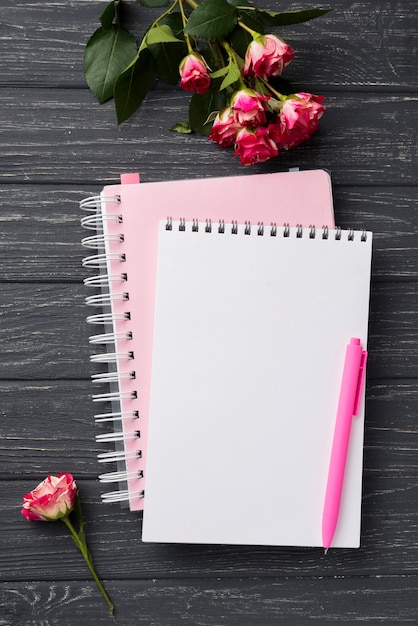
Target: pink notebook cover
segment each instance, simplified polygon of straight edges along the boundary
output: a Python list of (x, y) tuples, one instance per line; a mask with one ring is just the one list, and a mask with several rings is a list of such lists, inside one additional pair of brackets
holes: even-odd
[[(312, 170), (218, 178), (150, 183), (139, 183), (139, 174), (124, 174), (119, 185), (106, 186), (102, 192), (102, 210), (106, 240), (106, 251), (109, 258), (107, 271), (110, 275), (123, 276), (125, 280), (111, 280), (111, 291), (113, 295), (112, 309), (114, 314), (130, 314), (128, 319), (113, 322), (116, 336), (132, 333), (132, 338), (116, 338), (115, 352), (119, 355), (117, 365), (119, 374), (135, 371), (135, 379), (120, 377), (121, 411), (139, 417), (127, 417), (122, 421), (129, 504), (130, 510), (142, 510), (146, 501), (147, 430), (149, 409), (157, 248), (159, 222), (169, 217), (173, 219), (198, 220), (200, 227), (204, 227), (209, 219), (216, 228), (219, 221), (257, 224), (261, 222), (268, 227), (271, 223), (323, 227), (335, 227), (330, 176), (324, 170)], [(114, 215), (122, 216), (121, 223), (110, 217)], [(123, 299), (123, 294), (129, 294), (129, 300)], [(123, 235), (123, 241), (119, 241), (119, 235)], [(121, 202), (114, 202), (117, 196)]]

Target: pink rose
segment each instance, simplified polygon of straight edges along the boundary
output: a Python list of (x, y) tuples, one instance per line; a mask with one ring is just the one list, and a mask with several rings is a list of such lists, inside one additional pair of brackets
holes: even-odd
[(70, 513), (73, 508), (77, 491), (77, 487), (72, 475), (68, 473), (62, 473), (57, 476), (49, 476), (32, 491), (24, 496), (23, 503), (22, 514), (30, 521), (54, 521), (62, 518)]
[(270, 96), (265, 96), (249, 88), (243, 88), (233, 94), (231, 101), (231, 106), (235, 120), (239, 125), (248, 127), (257, 126), (265, 123), (266, 119), (265, 113)]
[(210, 78), (209, 69), (203, 57), (197, 53), (191, 53), (182, 59), (179, 67), (180, 77), (180, 86), (186, 91), (192, 91), (198, 94), (203, 94), (210, 88)]
[(294, 57), (295, 55), (293, 48), (280, 38), (274, 35), (269, 34), (264, 36), (261, 35), (255, 38), (248, 46), (245, 57), (244, 75), (254, 76), (264, 78), (271, 76), (279, 76)]
[(224, 147), (231, 146), (235, 141), (237, 132), (241, 128), (235, 120), (234, 114), (231, 107), (224, 107), (217, 115), (213, 123), (211, 131), (209, 135), (209, 139), (214, 141)]
[(319, 124), (319, 120), (326, 109), (322, 104), (324, 97), (302, 92), (290, 96), (286, 99), (280, 112), (277, 121), (269, 125), (269, 132), (271, 136), (276, 142), (279, 147), (287, 150), (300, 144), (317, 131)]
[(255, 129), (248, 129), (244, 128), (237, 134), (234, 156), (240, 156), (241, 165), (250, 165), (259, 162), (266, 161), (272, 157), (277, 156), (278, 150), (274, 141), (270, 138), (266, 127), (259, 127)]

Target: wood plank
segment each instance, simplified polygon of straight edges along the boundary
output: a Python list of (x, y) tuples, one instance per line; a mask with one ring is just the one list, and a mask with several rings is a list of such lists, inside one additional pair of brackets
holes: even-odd
[[(82, 198), (100, 191), (101, 186), (97, 183), (90, 186), (66, 185), (0, 185), (1, 225), (0, 251), (2, 255), (1, 281), (24, 282), (28, 281), (81, 282), (87, 272), (81, 265), (83, 250), (80, 245), (81, 238), (86, 234), (80, 226), (80, 214), (78, 203)], [(418, 228), (414, 215), (417, 192), (415, 187), (395, 187), (391, 188), (369, 187), (351, 187), (335, 185), (333, 189), (336, 221), (341, 227), (374, 230), (374, 243), (373, 278), (378, 280), (418, 278)], [(150, 180), (157, 180), (162, 177), (162, 172), (153, 172)], [(193, 174), (184, 172), (182, 177)], [(171, 171), (167, 177), (173, 179)]]
[[(284, 74), (307, 91), (319, 92), (325, 86), (392, 86), (405, 88), (409, 91), (418, 88), (418, 69), (415, 51), (418, 26), (417, 0), (406, 3), (393, 0), (383, 3), (377, 1), (352, 3), (348, 0), (336, 0), (330, 4), (335, 8), (333, 12), (310, 23), (272, 30), (279, 33), (296, 49), (296, 57)], [(1, 83), (10, 86), (32, 83), (34, 75), (38, 85), (84, 85), (82, 66), (85, 43), (99, 24), (99, 18), (106, 2), (80, 1), (74, 11), (74, 5), (63, 0), (57, 0), (53, 3), (33, 3), (28, 0), (19, 1), (3, 0), (2, 7), (4, 16), (2, 34), (3, 46), (0, 73)], [(125, 23), (138, 38), (151, 21), (162, 13), (162, 9), (148, 10), (131, 2), (125, 10)], [(283, 11), (283, 5), (277, 0), (271, 0), (267, 3), (258, 2), (256, 6)], [(285, 10), (302, 8), (300, 3), (288, 2)]]
[[(232, 149), (220, 148), (203, 137), (178, 135), (167, 129), (187, 115), (189, 95), (174, 89), (154, 90), (139, 113), (130, 121), (117, 127), (111, 102), (99, 107), (87, 90), (15, 89), (3, 94), (2, 117), (3, 148), (0, 157), (0, 182), (19, 183), (100, 183), (104, 176), (113, 179), (123, 171), (139, 168), (146, 180), (158, 173), (162, 178), (169, 162), (171, 177), (180, 179), (189, 176), (207, 176), (243, 174), (247, 171), (232, 154)], [(327, 97), (328, 110), (321, 121), (320, 131), (310, 141), (288, 152), (282, 151), (277, 158), (251, 167), (251, 173), (270, 171), (292, 167), (325, 168), (332, 171), (334, 183), (355, 186), (371, 184), (377, 186), (416, 185), (417, 158), (415, 140), (415, 133), (418, 122), (417, 96), (406, 94), (365, 94), (329, 93)]]
[[(283, 578), (278, 577), (238, 579), (194, 579), (186, 577), (173, 582), (164, 579), (146, 580), (106, 581), (106, 586), (116, 607), (115, 620), (125, 626), (136, 626), (141, 623), (168, 626), (175, 624), (210, 626), (221, 624), (232, 626), (252, 626), (257, 623), (266, 626), (281, 624), (300, 626), (314, 620), (321, 624), (342, 622), (353, 624), (359, 622), (370, 624), (393, 623), (399, 624), (416, 623), (418, 616), (416, 597), (418, 589), (418, 576), (375, 576), (351, 578), (342, 575), (328, 578), (317, 577)], [(29, 614), (40, 624), (63, 624), (73, 626), (80, 623), (109, 624), (107, 606), (92, 581), (4, 583), (0, 585), (0, 602), (3, 607), (3, 624), (16, 624), (23, 619), (26, 624)]]
[[(0, 382), (2, 437), (0, 445), (0, 475), (2, 479), (13, 479), (18, 475), (22, 479), (31, 479), (35, 482), (50, 473), (68, 471), (80, 478), (95, 479), (100, 472), (112, 471), (115, 467), (101, 465), (96, 458), (97, 453), (112, 449), (112, 444), (100, 444), (95, 442), (95, 435), (111, 431), (111, 424), (94, 424), (93, 416), (98, 407), (91, 402), (91, 393), (97, 392), (90, 381), (76, 381)], [(410, 478), (418, 477), (416, 408), (418, 404), (418, 380), (382, 381), (371, 381), (367, 384), (364, 462), (364, 477)], [(109, 490), (109, 486), (103, 485), (98, 489), (100, 493)]]
[[(88, 335), (100, 332), (99, 327), (88, 327), (84, 317), (98, 309), (84, 305), (87, 289), (81, 284), (0, 284), (0, 313), (2, 317), (0, 332), (0, 343), (2, 350), (2, 359), (0, 365), (0, 379), (47, 379), (88, 378), (95, 370), (89, 362), (89, 354), (96, 352), (88, 344)], [(418, 283), (399, 282), (389, 283), (372, 282), (368, 375), (371, 379), (384, 377), (395, 378), (416, 377), (418, 373), (418, 335), (417, 331)]]
[[(326, 556), (320, 548), (306, 548), (149, 544), (141, 543), (141, 515), (120, 509), (119, 505), (100, 505), (100, 488), (97, 482), (80, 480), (76, 476), (85, 515), (87, 539), (98, 570), (104, 579), (175, 578), (189, 576), (198, 578), (235, 577), (246, 578), (270, 576), (341, 576), (376, 575), (415, 574), (418, 551), (416, 536), (418, 512), (415, 496), (418, 488), (418, 478), (365, 478), (364, 485), (361, 549), (331, 550)], [(73, 545), (64, 524), (29, 523), (19, 512), (23, 495), (36, 486), (37, 481), (18, 480), (2, 482), (0, 552), (0, 577), (6, 581), (45, 580), (85, 580), (86, 574), (84, 562)]]

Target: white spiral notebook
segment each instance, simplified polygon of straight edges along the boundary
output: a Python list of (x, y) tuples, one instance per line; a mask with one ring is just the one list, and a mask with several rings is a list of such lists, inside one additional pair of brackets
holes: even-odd
[[(225, 224), (162, 220), (159, 229), (151, 390), (146, 477), (146, 498), (142, 540), (161, 542), (307, 546), (322, 546), (321, 522), (346, 344), (354, 337), (359, 337), (364, 348), (367, 344), (372, 235), (368, 232), (330, 230), (326, 228)], [(364, 401), (363, 392), (362, 407), (352, 424), (339, 519), (333, 547), (359, 547), (360, 535)]]
[[(147, 508), (148, 431), (158, 236), (160, 220), (173, 219), (195, 220), (200, 225), (237, 222), (255, 228), (262, 223), (268, 228), (272, 222), (278, 227), (286, 223), (293, 227), (298, 224), (307, 228), (312, 224), (334, 228), (333, 204), (330, 177), (326, 171), (314, 170), (152, 183), (140, 182), (137, 174), (122, 175), (120, 185), (107, 185), (99, 196), (85, 199), (80, 207), (88, 213), (82, 219), (82, 226), (96, 232), (83, 240), (83, 245), (93, 251), (82, 263), (93, 273), (84, 281), (90, 292), (86, 300), (91, 312), (87, 319), (92, 330), (90, 341), (96, 353), (90, 357), (98, 371), (92, 375), (95, 391), (93, 398), (97, 409), (99, 461), (104, 469), (99, 480), (111, 487), (102, 497), (107, 502), (121, 502), (134, 510)], [(176, 467), (168, 467), (170, 475), (177, 476)], [(166, 461), (161, 460), (166, 470)]]

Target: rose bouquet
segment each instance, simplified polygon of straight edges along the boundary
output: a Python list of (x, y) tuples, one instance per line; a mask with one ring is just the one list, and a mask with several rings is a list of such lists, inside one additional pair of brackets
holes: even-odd
[(139, 45), (124, 23), (124, 2), (112, 0), (100, 18), (101, 25), (86, 44), (84, 67), (87, 84), (101, 104), (114, 96), (118, 124), (125, 121), (139, 108), (156, 78), (175, 84), (179, 82), (181, 88), (192, 93), (187, 121), (176, 123), (170, 130), (182, 133), (198, 132), (223, 147), (234, 146), (234, 152), (245, 166), (277, 156), (279, 149), (287, 150), (307, 140), (318, 128), (320, 118), (325, 110), (323, 97), (304, 92), (296, 92), (282, 74), (295, 55), (294, 49), (278, 35), (265, 33), (265, 27), (283, 26), (303, 22), (326, 14), (331, 9), (319, 9), (278, 12), (259, 9), (247, 0), (205, 0), (200, 4), (195, 0), (174, 0), (169, 4), (164, 0), (138, 0), (145, 7), (168, 7), (147, 29)]

